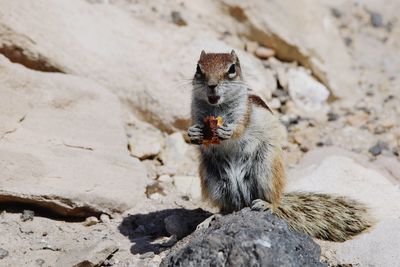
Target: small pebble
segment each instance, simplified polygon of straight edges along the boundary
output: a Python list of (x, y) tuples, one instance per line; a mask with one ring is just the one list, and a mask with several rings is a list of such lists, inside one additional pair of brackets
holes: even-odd
[(332, 15), (336, 18), (340, 18), (342, 16), (342, 12), (336, 8), (332, 8), (331, 11)]
[(383, 142), (379, 141), (378, 141), (376, 145), (373, 146), (368, 150), (373, 156), (377, 156), (381, 154), (383, 150), (388, 148), (387, 144)]
[(161, 182), (169, 183), (173, 181), (172, 177), (169, 175), (164, 174), (164, 175), (159, 176), (157, 180)]
[(259, 47), (255, 50), (255, 54), (258, 58), (263, 59), (267, 59), (274, 56), (275, 55), (275, 51), (272, 49), (264, 47)]
[(338, 114), (337, 114), (333, 112), (329, 112), (327, 115), (328, 119), (328, 121), (335, 121), (339, 118)]
[(96, 217), (92, 216), (87, 218), (86, 219), (83, 223), (84, 226), (92, 226), (97, 224), (98, 222), (99, 224), (99, 220)]
[(27, 221), (29, 221), (27, 220), (32, 221), (34, 217), (34, 211), (28, 210), (23, 210), (23, 212), (20, 217), (23, 222)]
[(115, 259), (111, 258), (112, 259), (107, 259), (103, 262), (102, 266), (112, 266), (116, 264)]
[(279, 109), (281, 107), (281, 103), (279, 99), (278, 98), (274, 98), (266, 104), (272, 109)]
[(144, 259), (153, 258), (155, 254), (154, 252), (148, 252), (146, 253), (145, 253), (141, 255), (140, 254), (140, 259)]
[(373, 27), (382, 27), (383, 25), (383, 20), (381, 14), (380, 14), (376, 12), (372, 11), (370, 13), (370, 21)]
[(319, 147), (323, 147), (324, 145), (324, 143), (320, 141), (316, 143), (316, 146)]
[(8, 256), (9, 254), (10, 253), (6, 250), (2, 248), (0, 248), (0, 259), (2, 259)]
[(35, 261), (38, 267), (39, 266), (43, 266), (43, 265), (45, 262), (45, 260), (41, 259), (36, 259)]
[(171, 14), (171, 16), (173, 23), (179, 26), (186, 26), (187, 24), (187, 23), (183, 18), (180, 12), (176, 11), (172, 11)]
[(100, 217), (100, 221), (104, 223), (110, 223), (110, 217), (106, 214), (102, 214)]

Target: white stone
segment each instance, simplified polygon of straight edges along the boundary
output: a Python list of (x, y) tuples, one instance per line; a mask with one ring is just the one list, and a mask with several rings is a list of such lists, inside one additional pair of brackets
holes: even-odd
[(169, 175), (164, 175), (166, 174), (159, 176), (157, 180), (161, 182), (169, 183), (173, 181), (172, 177)]
[(201, 198), (201, 190), (200, 179), (199, 177), (191, 176), (174, 176), (173, 178), (174, 184), (178, 191), (184, 196), (188, 196), (192, 199), (197, 200)]
[(189, 145), (185, 143), (182, 133), (178, 132), (177, 132), (168, 136), (165, 140), (165, 147), (160, 156), (161, 159), (164, 165), (172, 168), (176, 168), (176, 170), (185, 159), (185, 155), (188, 149), (189, 149)]
[[(0, 34), (8, 37), (0, 39), (0, 45), (19, 46), (30, 59), (44, 58), (46, 63), (68, 73), (89, 78), (116, 93), (129, 111), (134, 112), (141, 120), (149, 122), (160, 129), (170, 132), (180, 129), (186, 130), (190, 122), (191, 79), (194, 75), (196, 64), (202, 49), (211, 52), (223, 51), (230, 52), (233, 47), (219, 40), (220, 33), (216, 31), (204, 31), (203, 24), (193, 24), (189, 22), (188, 26), (177, 29), (175, 25), (166, 23), (161, 20), (154, 20), (149, 23), (114, 5), (92, 5), (84, 1), (73, 1), (63, 0), (55, 2), (38, 0), (27, 3), (16, 1), (2, 1), (0, 11), (0, 23), (5, 26), (0, 29)], [(269, 81), (266, 77), (264, 67), (256, 57), (240, 49), (236, 49), (242, 62), (243, 70), (251, 88), (267, 99), (271, 96)], [(215, 5), (215, 18), (224, 13)], [(197, 12), (210, 11), (199, 4)]]
[(396, 266), (399, 260), (397, 241), (400, 237), (400, 188), (397, 183), (393, 183), (393, 179), (382, 174), (377, 166), (368, 161), (365, 157), (338, 148), (322, 148), (308, 153), (297, 168), (290, 171), (287, 191), (302, 191), (326, 193), (350, 197), (365, 204), (371, 208), (371, 213), (377, 222), (372, 228), (348, 241), (341, 243), (318, 241), (321, 245), (323, 255), (334, 255), (335, 260), (342, 264), (349, 263), (359, 264), (361, 266)]
[[(12, 201), (25, 202), (49, 208), (60, 214), (86, 216), (89, 211), (107, 213), (120, 212), (133, 207), (143, 197), (146, 179), (146, 171), (137, 159), (130, 157), (126, 147), (126, 139), (121, 118), (120, 105), (116, 97), (101, 86), (85, 79), (57, 73), (43, 73), (27, 69), (20, 65), (11, 63), (0, 54), (0, 82), (2, 86), (0, 93), (0, 115), (6, 123), (2, 125), (0, 141), (0, 201)], [(10, 109), (14, 102), (15, 108)]]
[(106, 214), (101, 214), (100, 219), (101, 222), (106, 223), (110, 223), (110, 217)]
[(86, 219), (83, 223), (83, 225), (88, 227), (91, 226), (98, 224), (99, 222), (98, 218), (97, 218), (93, 216), (87, 218)]
[(153, 157), (157, 156), (160, 152), (164, 142), (162, 132), (151, 124), (139, 120), (135, 120), (128, 123), (125, 128), (128, 136), (128, 140), (130, 148), (131, 155), (138, 158), (142, 160)]
[(275, 55), (275, 51), (272, 49), (264, 47), (259, 47), (255, 50), (255, 54), (258, 58), (263, 59), (267, 59), (274, 56)]
[(317, 0), (300, 0), (296, 1), (288, 0), (271, 1), (257, 0), (249, 2), (238, 0), (223, 0), (224, 4), (229, 8), (239, 9), (243, 12), (238, 12), (234, 14), (244, 14), (245, 22), (240, 24), (237, 28), (240, 33), (259, 43), (275, 50), (277, 58), (283, 59), (287, 61), (296, 61), (312, 70), (314, 75), (326, 85), (336, 97), (352, 102), (360, 97), (361, 93), (357, 85), (357, 75), (352, 68), (351, 59), (337, 27), (329, 13), (331, 11)]
[(288, 88), (289, 94), (292, 99), (297, 107), (309, 113), (313, 113), (319, 111), (324, 108), (327, 100), (329, 96), (329, 92), (324, 85), (320, 83), (313, 78), (305, 71), (301, 69), (295, 69), (291, 68), (288, 72)]

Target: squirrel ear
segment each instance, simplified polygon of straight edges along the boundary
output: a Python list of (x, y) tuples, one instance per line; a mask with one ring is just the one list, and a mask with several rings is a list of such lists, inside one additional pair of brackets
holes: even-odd
[(206, 54), (206, 53), (203, 49), (201, 52), (200, 59), (204, 57)]
[(237, 62), (238, 60), (238, 58), (235, 51), (233, 49), (231, 52), (231, 55), (234, 61)]

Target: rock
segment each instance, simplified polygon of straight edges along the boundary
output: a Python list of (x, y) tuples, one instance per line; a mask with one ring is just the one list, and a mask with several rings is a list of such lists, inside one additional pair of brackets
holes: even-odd
[(161, 165), (159, 161), (155, 159), (153, 160), (146, 159), (148, 160), (142, 160), (141, 162), (144, 166), (145, 167), (147, 172), (147, 176), (149, 179), (150, 180), (155, 180), (158, 175), (158, 169)]
[(364, 125), (366, 125), (368, 118), (368, 114), (367, 114), (363, 112), (361, 113), (359, 113), (352, 115), (347, 116), (346, 119), (347, 124), (352, 125), (350, 126), (360, 127)]
[(267, 59), (274, 56), (275, 55), (275, 51), (272, 49), (264, 47), (259, 47), (255, 50), (255, 54), (258, 58), (263, 59)]
[(312, 241), (312, 239), (302, 234), (290, 230), (285, 222), (273, 216), (270, 212), (258, 213), (260, 212), (252, 212), (247, 208), (239, 212), (218, 218), (214, 222), (208, 229), (200, 230), (189, 236), (176, 245), (162, 261), (160, 266), (248, 266), (324, 266), (319, 262), (320, 250), (317, 244)]
[(162, 187), (158, 181), (155, 182), (147, 186), (146, 187), (146, 192), (145, 192), (147, 197), (151, 199), (156, 200), (160, 198), (162, 194), (163, 196), (167, 195), (164, 192), (164, 188)]
[[(334, 96), (351, 102), (362, 96), (357, 86), (357, 76), (352, 69), (352, 62), (333, 19), (329, 15), (329, 9), (316, 0), (303, 0), (294, 2), (290, 0), (280, 0), (268, 1), (258, 0), (248, 3), (238, 0), (224, 0), (223, 2), (230, 15), (238, 21), (237, 31), (251, 40), (273, 49), (276, 53), (276, 57), (285, 61), (295, 61), (312, 70), (313, 74), (331, 91)], [(302, 25), (300, 31), (298, 25)]]
[(172, 22), (177, 25), (180, 26), (186, 26), (187, 24), (187, 23), (182, 17), (181, 13), (177, 11), (172, 11), (171, 14)]
[(372, 146), (368, 151), (374, 156), (378, 156), (380, 153), (381, 155), (382, 149), (377, 143), (376, 145)]
[(30, 70), (20, 65), (11, 63), (0, 54), (0, 80), (3, 85), (0, 94), (0, 116), (2, 121), (0, 131), (0, 173), (1, 179), (0, 202), (14, 202), (27, 203), (49, 209), (59, 214), (70, 216), (88, 217), (94, 214), (120, 212), (134, 207), (143, 196), (146, 180), (146, 171), (139, 161), (129, 156), (126, 147), (126, 138), (121, 120), (121, 109), (117, 98), (100, 85), (82, 78), (54, 73), (44, 73)]
[[(196, 64), (202, 49), (214, 52), (230, 52), (233, 47), (219, 40), (221, 34), (216, 30), (204, 31), (204, 23), (177, 28), (175, 24), (167, 24), (158, 17), (148, 17), (144, 21), (116, 5), (92, 5), (84, 1), (71, 2), (63, 0), (58, 3), (49, 3), (45, 0), (37, 0), (26, 5), (15, 1), (2, 2), (0, 10), (1, 36), (8, 36), (0, 41), (0, 46), (14, 47), (13, 51), (21, 51), (26, 60), (14, 60), (26, 65), (29, 61), (41, 66), (49, 65), (48, 69), (90, 78), (117, 94), (122, 101), (127, 112), (133, 112), (140, 120), (149, 122), (161, 130), (170, 133), (179, 129), (187, 130), (190, 120), (190, 99), (191, 91), (190, 78), (194, 75)], [(266, 72), (261, 62), (254, 56), (241, 50), (237, 49), (245, 77), (251, 77), (248, 81), (250, 87), (267, 99), (271, 95), (269, 82), (264, 74)], [(219, 4), (213, 4), (215, 8), (212, 17), (219, 18), (224, 16)], [(209, 15), (210, 8), (197, 7)], [(65, 16), (68, 16), (69, 26), (65, 27)], [(194, 18), (201, 14), (193, 14)], [(37, 63), (39, 58), (41, 64)]]
[(66, 251), (64, 254), (59, 257), (57, 261), (56, 266), (62, 266), (85, 267), (90, 267), (101, 266), (104, 261), (115, 253), (119, 249), (114, 242), (106, 239), (107, 240), (100, 240), (92, 245), (88, 247), (77, 248), (70, 251)]
[(135, 120), (128, 123), (126, 127), (126, 131), (128, 138), (129, 148), (131, 155), (140, 159), (143, 160), (157, 156), (160, 152), (164, 142), (162, 132), (152, 125), (148, 123), (137, 120)]
[(160, 156), (160, 158), (165, 166), (169, 166), (169, 167), (177, 169), (181, 163), (185, 160), (185, 155), (188, 149), (189, 149), (189, 145), (185, 143), (185, 141), (181, 133), (177, 132), (168, 136), (165, 140), (165, 147)]
[(187, 175), (194, 175), (198, 172), (197, 151), (195, 146), (186, 143), (183, 136), (181, 132), (176, 132), (166, 137), (165, 142), (165, 146), (160, 154), (160, 158), (164, 165), (160, 171), (160, 174), (167, 174), (174, 175), (172, 174)]
[(382, 27), (384, 26), (383, 22), (382, 15), (377, 12), (371, 11), (370, 14), (370, 21), (372, 26), (378, 28), (378, 27)]
[(356, 263), (360, 266), (397, 266), (400, 261), (400, 256), (397, 252), (398, 245), (397, 241), (400, 237), (400, 218), (379, 222), (368, 234), (362, 235), (341, 244), (332, 245), (335, 250), (335, 256), (338, 262), (343, 264), (346, 263)]
[(281, 107), (281, 103), (279, 99), (277, 98), (273, 98), (271, 101), (267, 102), (268, 107), (270, 107), (272, 109), (279, 109)]
[(6, 250), (2, 248), (0, 248), (0, 260), (8, 256), (9, 254), (10, 253)]
[(335, 8), (331, 8), (331, 12), (332, 14), (335, 18), (339, 18), (342, 17), (342, 13), (339, 9)]
[(290, 171), (287, 191), (308, 191), (346, 196), (366, 204), (371, 209), (371, 213), (377, 223), (369, 230), (348, 241), (341, 243), (318, 241), (321, 245), (323, 255), (333, 253), (337, 264), (357, 264), (361, 266), (395, 266), (399, 260), (396, 243), (399, 237), (400, 199), (400, 192), (396, 182), (395, 184), (392, 178), (387, 177), (373, 164), (367, 158), (354, 153), (332, 147), (319, 149), (309, 152), (301, 161), (299, 167)]
[(339, 117), (340, 116), (336, 113), (332, 112), (329, 112), (327, 113), (328, 121), (336, 121)]
[(38, 266), (43, 266), (45, 264), (45, 260), (41, 259), (36, 259), (35, 262), (37, 265)]
[(168, 166), (167, 166), (162, 165), (157, 167), (157, 175), (161, 176), (164, 175), (169, 175), (171, 176), (176, 174), (177, 172), (176, 168)]
[(290, 69), (288, 73), (288, 88), (289, 94), (292, 100), (293, 100), (297, 107), (309, 113), (313, 113), (317, 111), (321, 111), (325, 106), (327, 100), (329, 96), (329, 92), (324, 85), (320, 83), (315, 80), (308, 74), (304, 70), (300, 69)]
[(109, 259), (107, 259), (103, 262), (103, 266), (114, 266), (116, 263), (115, 259), (113, 258)]
[(329, 148), (322, 148), (313, 150), (306, 154), (300, 162), (298, 167), (289, 171), (286, 191), (307, 191), (325, 193), (347, 196), (362, 202), (369, 206), (374, 217), (379, 220), (398, 218), (400, 215), (400, 192), (393, 183), (394, 178), (387, 177), (380, 171), (379, 167), (372, 164), (368, 159), (354, 153), (341, 149), (331, 147)]
[(100, 219), (100, 221), (107, 224), (111, 222), (110, 219), (109, 215), (105, 214), (101, 214)]
[(88, 227), (91, 226), (98, 224), (99, 222), (98, 218), (97, 218), (93, 216), (87, 218), (86, 219), (83, 223), (83, 225)]
[(21, 221), (25, 222), (28, 221), (32, 221), (34, 219), (34, 215), (35, 215), (34, 211), (28, 210), (23, 210), (23, 214), (22, 212), (20, 219), (21, 217)]
[(374, 163), (376, 165), (384, 172), (386, 172), (388, 177), (393, 177), (395, 183), (399, 183), (400, 181), (400, 162), (397, 158), (393, 157), (389, 157), (381, 155), (380, 155)]
[(201, 191), (200, 178), (195, 176), (174, 176), (173, 179), (174, 184), (177, 189), (183, 196), (187, 196), (195, 200), (201, 199)]
[(168, 183), (172, 182), (173, 180), (171, 176), (169, 175), (164, 175), (166, 174), (159, 176), (157, 180), (161, 182)]
[(145, 253), (141, 255), (140, 254), (140, 259), (144, 259), (153, 258), (155, 254), (153, 253), (155, 252), (149, 252)]
[(386, 143), (382, 142), (378, 141), (380, 142), (378, 142), (368, 150), (373, 156), (377, 156), (381, 154), (384, 149), (388, 149), (388, 145)]
[(245, 50), (250, 53), (253, 54), (254, 54), (257, 49), (259, 46), (257, 42), (250, 41), (246, 41), (245, 46)]

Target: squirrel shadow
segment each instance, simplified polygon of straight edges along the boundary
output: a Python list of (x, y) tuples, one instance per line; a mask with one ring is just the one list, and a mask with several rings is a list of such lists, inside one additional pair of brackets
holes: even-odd
[(179, 240), (192, 233), (200, 223), (212, 215), (212, 213), (199, 209), (191, 210), (180, 208), (182, 209), (170, 209), (153, 212), (146, 214), (137, 214), (126, 216), (118, 227), (121, 234), (129, 238), (132, 243), (131, 252), (133, 254), (143, 254), (149, 252), (153, 252), (157, 255), (162, 251), (167, 249), (175, 243), (174, 240), (170, 241), (164, 242), (169, 237), (174, 236), (171, 239)]

